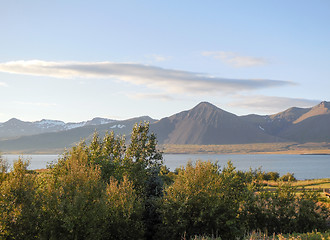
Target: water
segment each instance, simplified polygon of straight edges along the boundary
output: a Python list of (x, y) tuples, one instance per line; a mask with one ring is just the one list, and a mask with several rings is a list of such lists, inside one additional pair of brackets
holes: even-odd
[(330, 155), (304, 155), (274, 154), (262, 154), (240, 155), (222, 155), (216, 154), (212, 155), (194, 154), (168, 154), (164, 156), (166, 166), (173, 170), (177, 167), (184, 165), (189, 161), (194, 162), (198, 160), (217, 162), (221, 167), (226, 166), (229, 159), (238, 170), (248, 171), (250, 168), (255, 169), (261, 167), (261, 170), (266, 172), (273, 171), (277, 172), (281, 175), (288, 173), (294, 173), (295, 177), (300, 180), (307, 179), (330, 178)]
[[(274, 171), (278, 172), (282, 175), (289, 172), (294, 174), (297, 179), (307, 179), (326, 178), (330, 178), (330, 155), (290, 155), (284, 154), (278, 155), (272, 154), (242, 155), (197, 154), (164, 154), (164, 161), (166, 166), (173, 170), (178, 167), (187, 165), (188, 160), (194, 162), (198, 160), (216, 162), (222, 167), (226, 165), (228, 160), (232, 161), (235, 167), (240, 170), (246, 171), (251, 168), (254, 169), (261, 167), (263, 172)], [(47, 164), (58, 159), (59, 155), (24, 155), (23, 159), (30, 159), (30, 164), (29, 169), (35, 169), (46, 168)], [(2, 155), (11, 164), (18, 159), (19, 155)]]
[(25, 160), (29, 160), (30, 162), (29, 169), (39, 169), (46, 168), (49, 163), (58, 159), (59, 155), (16, 155), (3, 155), (2, 157), (7, 160), (11, 168), (12, 166), (14, 161), (15, 161), (20, 157), (21, 157)]

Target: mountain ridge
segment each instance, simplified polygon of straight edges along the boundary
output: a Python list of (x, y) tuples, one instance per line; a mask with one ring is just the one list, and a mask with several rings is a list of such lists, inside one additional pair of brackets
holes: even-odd
[[(146, 116), (124, 120), (117, 120), (98, 118), (78, 123), (71, 123), (71, 128), (69, 124), (58, 120), (50, 120), (44, 119), (31, 123), (27, 123), (15, 118), (10, 119), (5, 123), (0, 124), (0, 151), (16, 151), (20, 150), (25, 151), (55, 148), (62, 148), (71, 147), (82, 139), (89, 140), (94, 132), (97, 131), (102, 135), (107, 131), (113, 131), (117, 134), (124, 135), (129, 135), (135, 123), (142, 121), (150, 121), (150, 130), (156, 134), (158, 143), (163, 144), (184, 144), (207, 145), (239, 144), (293, 142), (299, 143), (314, 142), (330, 142), (330, 103), (324, 101), (311, 108), (303, 108), (293, 107), (276, 114), (268, 115), (263, 115), (251, 114), (243, 116), (238, 116), (222, 109), (208, 102), (201, 102), (192, 108), (158, 120)], [(21, 124), (25, 124), (28, 129), (17, 129), (23, 132), (20, 136), (3, 138), (2, 132), (8, 124), (10, 131)], [(37, 124), (41, 133), (27, 135), (30, 127)], [(66, 129), (58, 131), (53, 130), (60, 126), (63, 129), (64, 124)]]
[(68, 130), (84, 126), (91, 125), (98, 125), (110, 123), (117, 120), (96, 117), (91, 120), (80, 122), (69, 122), (65, 123), (64, 121), (56, 120), (44, 119), (37, 121), (29, 122), (31, 121), (23, 121), (16, 118), (12, 118), (5, 122), (0, 124), (0, 140), (9, 139), (13, 139), (19, 137), (39, 134), (51, 132), (56, 132)]
[(206, 102), (202, 102), (190, 110), (184, 111), (162, 119), (154, 123), (150, 128), (160, 137), (158, 139), (160, 143), (173, 144), (201, 144), (205, 145), (212, 144), (222, 144), (247, 143), (281, 141), (280, 139), (264, 133), (262, 129), (255, 127), (254, 125), (242, 120), (236, 115), (219, 108), (212, 104)]

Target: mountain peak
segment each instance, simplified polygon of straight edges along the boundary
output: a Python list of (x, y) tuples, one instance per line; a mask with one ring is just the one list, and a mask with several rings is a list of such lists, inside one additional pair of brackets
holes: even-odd
[(10, 119), (6, 122), (4, 124), (9, 126), (10, 125), (15, 126), (27, 123), (16, 118), (12, 118)]
[(321, 103), (316, 106), (316, 107), (320, 107), (330, 109), (330, 102), (324, 101), (321, 102)]
[(218, 109), (219, 108), (214, 105), (208, 102), (204, 101), (202, 102), (201, 102), (193, 108), (214, 108)]
[(7, 121), (8, 122), (24, 122), (16, 118), (12, 118)]
[(324, 101), (319, 104), (311, 108), (308, 112), (304, 114), (293, 123), (298, 123), (308, 118), (320, 115), (325, 115), (330, 114), (330, 102), (329, 102)]

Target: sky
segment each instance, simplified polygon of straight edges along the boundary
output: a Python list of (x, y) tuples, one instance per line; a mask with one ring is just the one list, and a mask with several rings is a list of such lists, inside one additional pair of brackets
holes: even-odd
[(330, 100), (330, 1), (326, 0), (213, 0), (183, 0), (179, 1), (123, 0), (119, 1), (103, 0), (62, 0), (52, 1), (0, 0), (0, 123), (14, 117), (26, 121), (37, 121), (43, 119), (61, 120), (67, 122), (77, 122), (99, 117), (121, 120), (146, 115), (158, 119), (192, 108), (200, 102), (207, 101), (220, 108), (238, 115), (254, 114), (274, 114), (292, 107), (311, 107), (321, 102)]

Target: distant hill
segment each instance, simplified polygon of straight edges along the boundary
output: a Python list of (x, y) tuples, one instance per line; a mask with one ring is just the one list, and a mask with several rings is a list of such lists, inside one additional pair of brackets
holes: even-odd
[(100, 118), (95, 118), (89, 121), (77, 123), (65, 123), (61, 121), (51, 120), (43, 120), (35, 122), (26, 122), (16, 119), (11, 119), (8, 121), (0, 124), (0, 151), (7, 152), (50, 152), (56, 149), (60, 152), (65, 148), (69, 148), (78, 142), (82, 139), (90, 140), (92, 135), (96, 130), (102, 136), (107, 131), (114, 131), (115, 134), (126, 135), (130, 134), (134, 124), (143, 121), (149, 121), (151, 131), (155, 133), (160, 144), (185, 144), (208, 145), (237, 144), (284, 142), (294, 142), (298, 143), (317, 142), (330, 142), (330, 102), (323, 102), (311, 108), (301, 108), (293, 107), (279, 113), (271, 115), (258, 115), (254, 114), (243, 116), (238, 116), (217, 107), (207, 102), (203, 102), (189, 110), (183, 111), (157, 121), (147, 116), (120, 121)]
[(298, 108), (294, 107), (280, 113), (272, 115), (265, 116), (253, 115), (242, 116), (241, 118), (263, 128), (266, 132), (272, 135), (285, 139), (289, 141), (293, 141), (302, 143), (307, 142), (330, 142), (330, 102), (323, 101), (319, 104), (311, 108)]
[(265, 131), (251, 123), (242, 119), (234, 114), (227, 112), (207, 102), (202, 102), (192, 109), (188, 111), (181, 112), (170, 117), (164, 118), (159, 121), (152, 124), (151, 128), (157, 135), (160, 143), (173, 144), (201, 144), (205, 145), (212, 144), (230, 144), (253, 143), (273, 142), (284, 141), (279, 138), (269, 135)]
[(18, 137), (25, 136), (34, 135), (44, 133), (56, 132), (68, 130), (84, 126), (93, 125), (98, 125), (110, 123), (115, 121), (115, 120), (103, 118), (95, 118), (91, 120), (82, 122), (72, 123), (65, 123), (62, 121), (54, 120), (50, 120), (44, 119), (40, 121), (30, 122), (22, 121), (16, 118), (12, 118), (6, 122), (0, 124), (0, 140), (9, 139), (13, 139)]
[(152, 124), (155, 120), (146, 116), (142, 117), (134, 118), (126, 120), (120, 121), (113, 121), (109, 123), (100, 124), (96, 125), (92, 124), (84, 124), (83, 126), (61, 131), (44, 133), (40, 134), (26, 136), (22, 136), (14, 139), (4, 140), (0, 141), (0, 147), (1, 151), (20, 152), (44, 152), (42, 151), (50, 152), (56, 150), (60, 152), (65, 148), (69, 148), (82, 140), (89, 141), (93, 135), (96, 130), (101, 137), (107, 132), (113, 131), (117, 135), (129, 135), (135, 123), (142, 121), (148, 121)]

